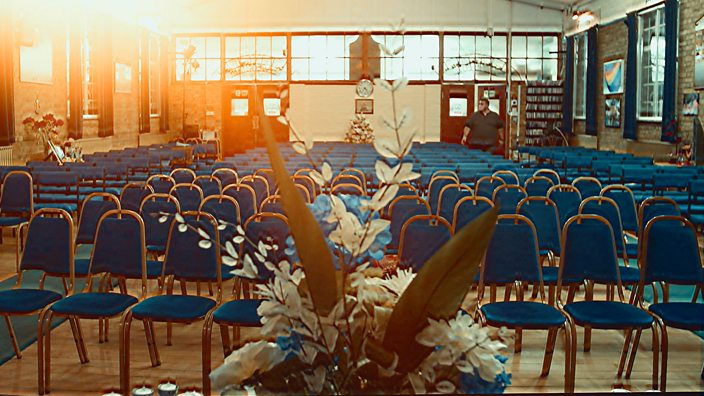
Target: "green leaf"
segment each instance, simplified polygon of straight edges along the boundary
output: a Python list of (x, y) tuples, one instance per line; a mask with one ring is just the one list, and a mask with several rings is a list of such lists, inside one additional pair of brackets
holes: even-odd
[(399, 357), (398, 372), (403, 373), (413, 370), (425, 359), (432, 350), (417, 343), (414, 338), (428, 323), (427, 318), (448, 320), (456, 315), (471, 285), (473, 277), (478, 273), (479, 267), (492, 236), (497, 216), (496, 208), (486, 212), (460, 230), (425, 263), (399, 300), (393, 311), (384, 336), (383, 345), (387, 350), (397, 353)]
[[(317, 311), (323, 315), (327, 315), (336, 304), (338, 297), (338, 291), (335, 270), (333, 259), (320, 227), (304, 201), (299, 191), (295, 186), (285, 166), (281, 155), (276, 144), (268, 117), (263, 115), (261, 124), (266, 141), (269, 158), (278, 184), (284, 211), (288, 218), (289, 227), (296, 246), (299, 258), (305, 272), (311, 297)], [(258, 101), (259, 114), (264, 114), (262, 103)]]

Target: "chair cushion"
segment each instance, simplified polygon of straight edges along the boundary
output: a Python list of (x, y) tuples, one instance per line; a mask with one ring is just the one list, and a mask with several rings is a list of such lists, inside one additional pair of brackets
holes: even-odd
[(634, 327), (637, 328), (649, 327), (654, 319), (648, 313), (632, 305), (624, 303), (612, 301), (581, 301), (565, 305), (564, 310), (574, 319), (575, 323), (581, 326), (588, 325), (598, 329), (621, 329)]
[(214, 323), (225, 324), (234, 324), (246, 326), (261, 326), (260, 316), (258, 315), (257, 310), (263, 300), (249, 299), (239, 299), (230, 301), (223, 304), (213, 313)]
[(70, 213), (72, 213), (76, 212), (78, 208), (78, 204), (58, 203), (39, 203), (35, 204), (35, 210), (43, 209), (48, 208), (57, 209), (61, 209), (66, 211)]
[(147, 251), (154, 252), (164, 252), (166, 249), (167, 248), (163, 245), (147, 245)]
[(566, 319), (557, 309), (550, 305), (536, 302), (527, 302), (512, 301), (508, 302), (500, 302), (487, 304), (482, 306), (481, 310), (485, 316), (488, 323), (493, 326), (505, 326), (511, 328), (519, 327), (529, 329), (542, 329), (559, 326), (563, 325)]
[(553, 267), (543, 266), (542, 269), (543, 283), (546, 285), (556, 285), (558, 276), (559, 267)]
[(57, 313), (65, 315), (73, 315), (87, 317), (111, 317), (120, 314), (139, 300), (135, 297), (129, 295), (113, 293), (97, 293), (91, 292), (89, 293), (83, 293), (72, 295), (61, 300), (52, 306), (51, 310)]
[(640, 282), (640, 269), (635, 267), (620, 266), (619, 271), (621, 282), (625, 284), (632, 284)]
[(134, 319), (139, 319), (148, 318), (157, 321), (192, 321), (204, 317), (216, 304), (215, 300), (205, 297), (189, 295), (160, 295), (158, 296), (150, 297), (133, 307), (132, 311)]
[(638, 256), (638, 243), (636, 242), (634, 243), (626, 243), (626, 252), (628, 257), (631, 258), (637, 258)]
[(61, 294), (49, 290), (27, 289), (11, 289), (9, 290), (0, 291), (0, 312), (5, 313), (26, 313), (39, 310), (52, 303), (62, 298)]
[(648, 309), (661, 318), (666, 325), (677, 328), (691, 330), (704, 330), (704, 304), (685, 302), (674, 302), (672, 303), (662, 303), (650, 305)]
[(233, 268), (229, 266), (222, 264), (221, 267), (221, 277), (223, 281), (232, 279), (236, 276), (230, 272), (233, 271)]
[(74, 272), (76, 276), (84, 276), (88, 274), (88, 268), (90, 264), (90, 259), (75, 259), (74, 262)]
[(0, 217), (0, 227), (16, 226), (29, 221), (28, 219), (19, 217)]

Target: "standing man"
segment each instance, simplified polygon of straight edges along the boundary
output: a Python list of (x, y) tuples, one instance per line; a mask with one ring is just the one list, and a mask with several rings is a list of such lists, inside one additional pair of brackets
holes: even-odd
[(479, 100), (478, 110), (471, 115), (465, 124), (461, 143), (468, 146), (471, 149), (478, 149), (500, 155), (503, 151), (503, 135), (504, 123), (498, 114), (489, 109), (489, 99), (484, 97)]

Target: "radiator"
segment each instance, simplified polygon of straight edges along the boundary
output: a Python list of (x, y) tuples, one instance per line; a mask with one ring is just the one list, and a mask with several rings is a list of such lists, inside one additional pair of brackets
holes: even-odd
[(0, 148), (0, 166), (9, 166), (13, 165), (13, 150), (12, 146), (3, 146), (1, 147)]

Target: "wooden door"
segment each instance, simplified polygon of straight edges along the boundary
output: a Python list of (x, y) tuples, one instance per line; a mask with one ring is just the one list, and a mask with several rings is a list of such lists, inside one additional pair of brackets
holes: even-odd
[[(255, 85), (224, 84), (222, 92), (222, 106), (223, 112), (222, 121), (222, 151), (224, 157), (245, 151), (250, 148), (265, 146), (265, 140), (260, 128), (261, 122), (261, 117), (268, 117), (277, 141), (289, 141), (288, 127), (278, 122), (276, 118), (288, 108), (288, 99), (279, 99), (279, 87), (272, 85)], [(263, 102), (264, 113), (260, 115), (256, 101)]]
[(490, 109), (498, 114), (504, 122), (503, 141), (504, 142), (503, 153), (507, 153), (508, 152), (507, 148), (509, 143), (507, 138), (509, 127), (509, 121), (507, 117), (507, 85), (478, 85), (476, 88), (477, 99), (484, 97), (488, 98), (490, 102)]
[(463, 131), (465, 123), (474, 110), (474, 85), (468, 84), (466, 85), (443, 85), (441, 93), (441, 127), (440, 140), (444, 142), (456, 143), (460, 143), (463, 135)]

